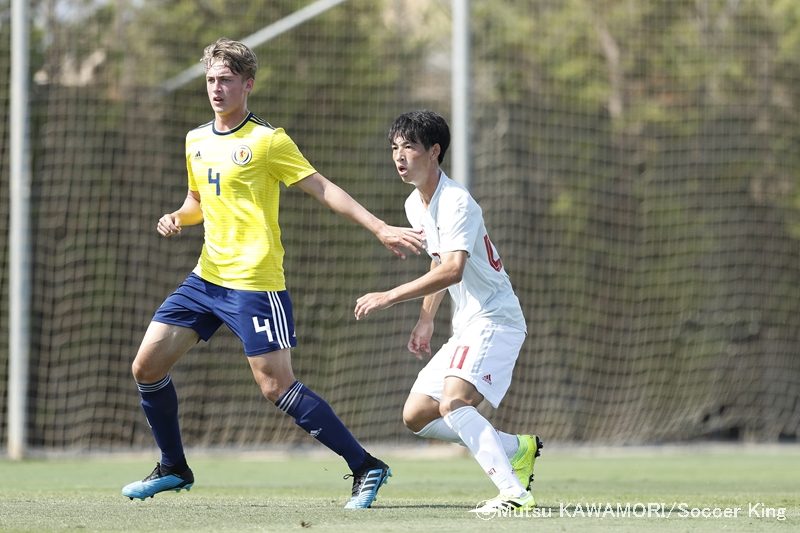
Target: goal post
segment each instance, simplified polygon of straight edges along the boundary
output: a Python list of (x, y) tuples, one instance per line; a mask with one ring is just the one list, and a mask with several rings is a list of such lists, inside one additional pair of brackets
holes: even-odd
[(11, 11), (12, 47), (9, 103), (10, 201), (8, 267), (9, 271), (8, 326), (8, 457), (18, 460), (25, 456), (26, 450), (30, 338), (30, 267), (30, 243), (31, 239), (30, 204), (31, 170), (30, 166), (29, 131), (29, 63), (28, 36), (30, 19), (28, 2), (24, 0), (12, 0)]

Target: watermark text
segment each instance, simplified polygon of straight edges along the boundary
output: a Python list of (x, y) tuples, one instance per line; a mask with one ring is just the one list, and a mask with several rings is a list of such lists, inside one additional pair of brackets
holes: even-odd
[(478, 518), (485, 520), (497, 518), (553, 518), (576, 519), (605, 519), (609, 520), (622, 519), (712, 519), (720, 520), (741, 519), (761, 519), (785, 521), (787, 508), (770, 506), (762, 502), (749, 502), (740, 506), (723, 507), (717, 506), (695, 506), (685, 502), (567, 502), (558, 503), (558, 506), (543, 506), (530, 509), (498, 509), (482, 510), (481, 508), (485, 502), (479, 502), (474, 511)]

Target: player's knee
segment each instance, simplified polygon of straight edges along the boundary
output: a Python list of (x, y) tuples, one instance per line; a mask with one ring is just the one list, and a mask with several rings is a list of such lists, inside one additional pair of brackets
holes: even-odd
[(296, 380), (292, 369), (289, 349), (285, 349), (260, 356), (252, 356), (248, 358), (254, 378), (263, 396), (273, 403), (279, 400), (294, 384)]
[(274, 403), (278, 401), (278, 399), (289, 389), (285, 389), (279, 386), (275, 380), (263, 380), (258, 383), (263, 396), (268, 400)]
[(448, 414), (454, 409), (450, 402), (444, 399), (440, 402), (439, 407), (439, 413), (441, 417), (445, 417)]
[(439, 409), (439, 402), (430, 396), (411, 393), (407, 399), (403, 407), (402, 417), (404, 425), (412, 432), (417, 433), (422, 430), (433, 421), (440, 418)]
[(416, 433), (422, 430), (427, 423), (424, 419), (421, 412), (406, 405), (403, 410), (402, 417), (404, 425), (412, 432)]
[(144, 364), (137, 358), (134, 361), (131, 366), (132, 375), (136, 383), (147, 384), (156, 382), (163, 378), (165, 374), (154, 371)]
[(255, 372), (254, 375), (256, 382), (263, 396), (268, 400), (274, 403), (278, 401), (291, 387), (294, 383), (294, 375), (276, 375), (264, 372)]
[(468, 399), (464, 399), (455, 397), (443, 397), (439, 404), (439, 413), (441, 417), (443, 417), (456, 410), (462, 407), (473, 405)]

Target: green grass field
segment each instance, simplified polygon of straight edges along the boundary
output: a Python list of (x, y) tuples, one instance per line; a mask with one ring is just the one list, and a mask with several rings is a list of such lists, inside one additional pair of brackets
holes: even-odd
[[(404, 532), (539, 531), (800, 531), (800, 446), (735, 447), (729, 446), (592, 449), (547, 447), (536, 468), (535, 493), (540, 515), (495, 517), (486, 521), (467, 511), (496, 492), (474, 462), (456, 449), (445, 449), (445, 457), (432, 457), (412, 449), (381, 454), (393, 467), (394, 475), (371, 510), (347, 511), (341, 509), (349, 494), (350, 480), (343, 480), (344, 463), (321, 455), (282, 457), (198, 455), (190, 459), (197, 483), (190, 492), (160, 494), (153, 499), (131, 501), (120, 495), (121, 485), (150, 473), (151, 461), (145, 458), (115, 457), (0, 462), (0, 531), (338, 531)], [(695, 514), (726, 513), (737, 517), (691, 517)], [(601, 518), (588, 506), (600, 503)]]

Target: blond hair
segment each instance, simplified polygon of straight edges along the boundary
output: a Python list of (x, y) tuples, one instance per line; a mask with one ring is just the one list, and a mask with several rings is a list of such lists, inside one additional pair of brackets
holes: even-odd
[(223, 37), (206, 47), (201, 62), (204, 64), (206, 72), (216, 60), (220, 60), (234, 73), (241, 76), (245, 79), (254, 78), (258, 67), (256, 55), (250, 48), (240, 42)]

